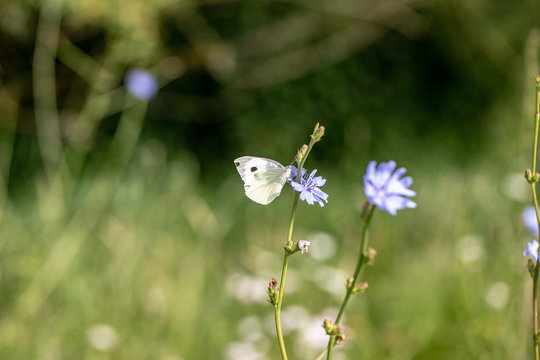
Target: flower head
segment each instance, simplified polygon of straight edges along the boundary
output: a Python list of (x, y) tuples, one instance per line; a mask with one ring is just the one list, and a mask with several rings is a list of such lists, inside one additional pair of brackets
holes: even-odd
[(528, 230), (533, 236), (538, 237), (538, 222), (536, 216), (536, 212), (534, 206), (531, 205), (523, 210), (522, 215), (522, 220), (525, 226)]
[(148, 71), (144, 69), (138, 68), (134, 68), (127, 72), (124, 78), (128, 91), (135, 97), (140, 100), (148, 100), (152, 98), (156, 95), (158, 88), (158, 84), (156, 78)]
[(301, 252), (303, 254), (307, 252), (308, 252), (309, 246), (311, 242), (304, 240), (299, 240), (298, 243), (298, 248)]
[(294, 190), (300, 192), (300, 200), (305, 201), (312, 206), (316, 201), (321, 207), (325, 207), (323, 201), (327, 202), (328, 195), (318, 188), (326, 183), (326, 179), (324, 179), (320, 176), (315, 177), (317, 169), (313, 170), (309, 176), (306, 176), (307, 171), (304, 169), (302, 169), (302, 174), (300, 179), (300, 183), (295, 181), (297, 175), (297, 171), (296, 167), (292, 166), (292, 174), (289, 179)]
[(395, 170), (396, 165), (395, 161), (383, 162), (377, 166), (376, 161), (372, 161), (368, 164), (364, 180), (364, 190), (366, 195), (371, 203), (393, 215), (399, 210), (406, 208), (416, 208), (416, 203), (408, 198), (416, 195), (415, 191), (408, 189), (413, 181), (411, 177), (406, 177), (402, 178), (406, 171), (404, 167)]
[(532, 241), (534, 242), (527, 243), (527, 250), (523, 252), (523, 256), (526, 256), (528, 253), (536, 262), (538, 259), (538, 252), (539, 244), (537, 240)]

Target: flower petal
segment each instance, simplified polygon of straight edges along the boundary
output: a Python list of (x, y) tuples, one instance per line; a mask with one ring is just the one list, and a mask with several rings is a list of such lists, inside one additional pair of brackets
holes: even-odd
[(416, 203), (407, 197), (416, 196), (416, 192), (408, 188), (413, 182), (411, 177), (402, 177), (406, 172), (406, 168), (402, 167), (396, 170), (396, 165), (395, 161), (382, 162), (377, 165), (375, 161), (371, 161), (368, 165), (363, 179), (364, 183), (364, 191), (370, 202), (381, 209), (386, 211), (392, 215), (396, 214), (398, 210), (416, 207)]

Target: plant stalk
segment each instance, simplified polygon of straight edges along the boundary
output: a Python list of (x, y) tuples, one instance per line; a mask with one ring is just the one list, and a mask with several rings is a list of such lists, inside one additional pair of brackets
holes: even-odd
[[(375, 206), (371, 205), (366, 218), (363, 229), (359, 254), (358, 259), (354, 273), (352, 284), (348, 287), (343, 301), (337, 316), (334, 322), (334, 326), (339, 326), (350, 297), (355, 287), (367, 261), (366, 253), (368, 248), (368, 229), (375, 210)], [(327, 360), (331, 360), (333, 349), (336, 343), (336, 336), (330, 336), (327, 348)]]
[[(540, 267), (540, 246), (538, 250), (536, 264), (534, 268), (533, 281), (532, 317), (533, 333), (533, 348), (534, 360), (540, 360), (540, 351), (538, 343), (538, 287)], [(538, 137), (540, 121), (540, 77), (536, 77), (536, 88), (535, 113), (534, 117), (535, 121), (534, 128), (533, 154), (532, 167), (532, 176), (536, 176), (536, 167), (538, 143)], [(532, 198), (536, 214), (539, 231), (540, 229), (540, 215), (538, 201), (536, 191), (536, 181), (530, 181)]]
[[(289, 252), (285, 249), (279, 288), (277, 302), (275, 306), (275, 319), (276, 331), (281, 354), (283, 360), (287, 360), (288, 359), (282, 331), (281, 320), (281, 311), (283, 300), (283, 296), (285, 285), (288, 262)], [(291, 246), (296, 212), (299, 198), (299, 193), (295, 192), (288, 233), (285, 248)], [(306, 152), (298, 165), (296, 181), (300, 182), (303, 166), (315, 142), (312, 136)]]

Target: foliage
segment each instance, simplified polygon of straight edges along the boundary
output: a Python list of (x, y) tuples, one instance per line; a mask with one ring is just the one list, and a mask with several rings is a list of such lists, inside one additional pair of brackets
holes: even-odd
[[(334, 316), (345, 291), (341, 269), (353, 269), (362, 226), (355, 214), (363, 206), (362, 177), (369, 160), (395, 160), (413, 177), (418, 208), (394, 218), (380, 211), (373, 219), (370, 245), (377, 249), (376, 270), (365, 273), (370, 288), (349, 305), (346, 316), (347, 340), (336, 348), (344, 358), (387, 359), (504, 359), (529, 357), (529, 279), (521, 254), (530, 238), (519, 216), (531, 200), (521, 171), (529, 164), (532, 97), (540, 40), (537, 27), (538, 1), (525, 1), (520, 7), (489, 2), (349, 1), (229, 2), (5, 0), (0, 5), (0, 230), (0, 358), (169, 359), (243, 359), (271, 358), (277, 352), (271, 310), (265, 300), (268, 280), (281, 267), (279, 248), (285, 238), (293, 191), (284, 191), (270, 209), (246, 200), (232, 160), (241, 155), (266, 156), (289, 164), (298, 141), (316, 121), (327, 127), (324, 144), (310, 159), (310, 168), (325, 168), (325, 190), (332, 198), (323, 209), (299, 203), (296, 235), (311, 242), (309, 253), (290, 259), (286, 301), (281, 312), (290, 359), (314, 358), (321, 350), (315, 342), (319, 333), (326, 345), (321, 319)], [(161, 85), (157, 96), (149, 102), (132, 99), (122, 86), (125, 73), (134, 66), (150, 70)]]

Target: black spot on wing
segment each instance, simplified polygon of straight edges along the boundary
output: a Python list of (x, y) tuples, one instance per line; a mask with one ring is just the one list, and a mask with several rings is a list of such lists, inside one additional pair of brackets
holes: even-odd
[(257, 171), (257, 167), (254, 166), (250, 168), (250, 171), (253, 172)]
[(240, 164), (239, 162), (234, 162), (234, 164), (237, 168)]

